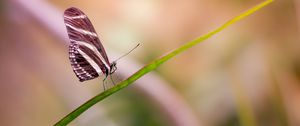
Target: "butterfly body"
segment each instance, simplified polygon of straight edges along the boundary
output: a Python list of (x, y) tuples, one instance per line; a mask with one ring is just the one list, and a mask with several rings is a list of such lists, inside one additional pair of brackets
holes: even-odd
[(64, 15), (64, 20), (67, 30), (70, 41), (69, 50), (69, 57), (71, 64), (72, 68), (74, 72), (81, 82), (84, 81), (93, 79), (101, 75), (105, 75), (105, 79), (109, 75), (114, 73), (117, 69), (116, 62), (110, 63), (105, 50), (92, 24), (86, 15), (80, 10), (76, 8), (72, 7), (65, 10)]

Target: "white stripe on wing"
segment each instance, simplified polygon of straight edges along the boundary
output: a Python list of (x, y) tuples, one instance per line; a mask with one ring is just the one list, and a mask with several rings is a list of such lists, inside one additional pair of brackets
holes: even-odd
[(72, 19), (83, 19), (87, 17), (86, 15), (82, 15), (74, 16), (70, 16), (64, 15), (65, 18)]
[(67, 23), (66, 22), (66, 26), (70, 28), (83, 34), (90, 35), (96, 37), (98, 37), (96, 33), (89, 31), (79, 28), (77, 28)]
[(102, 73), (102, 71), (99, 65), (97, 65), (95, 61), (90, 58), (87, 54), (78, 48), (78, 52), (88, 61), (86, 62), (89, 62), (92, 67), (96, 70), (99, 75), (99, 77)]

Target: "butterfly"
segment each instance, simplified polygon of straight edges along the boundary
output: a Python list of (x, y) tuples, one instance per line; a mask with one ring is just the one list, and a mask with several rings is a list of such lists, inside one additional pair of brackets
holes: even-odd
[(101, 75), (105, 75), (104, 82), (108, 75), (113, 74), (117, 70), (116, 63), (117, 60), (128, 54), (138, 46), (139, 44), (127, 53), (116, 60), (112, 62), (109, 61), (108, 57), (104, 48), (91, 22), (85, 14), (79, 9), (74, 7), (69, 7), (71, 8), (66, 9), (63, 15), (64, 21), (66, 27), (70, 42), (69, 49), (69, 57), (71, 64), (73, 70), (80, 82), (93, 79)]

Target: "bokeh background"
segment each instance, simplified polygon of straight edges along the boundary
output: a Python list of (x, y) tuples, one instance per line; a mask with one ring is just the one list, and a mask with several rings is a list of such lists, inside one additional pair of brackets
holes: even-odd
[[(175, 57), (158, 68), (140, 79), (134, 84), (98, 103), (70, 124), (72, 126), (235, 126), (300, 126), (300, 52), (299, 32), (300, 24), (300, 0), (276, 0), (272, 4), (228, 28), (202, 43)], [(262, 1), (259, 0), (99, 0), (5, 0), (0, 2), (0, 54), (1, 58), (0, 73), (0, 126), (45, 126), (55, 124), (58, 120), (95, 95), (103, 91), (101, 77), (87, 82), (80, 83), (71, 69), (68, 57), (68, 39), (62, 16), (64, 10), (72, 6), (80, 8), (88, 15), (100, 37), (106, 49), (111, 61), (123, 54), (140, 42), (141, 46), (125, 58), (118, 62), (118, 71), (113, 77), (119, 81), (127, 77), (149, 62), (186, 42), (211, 31), (238, 14)]]

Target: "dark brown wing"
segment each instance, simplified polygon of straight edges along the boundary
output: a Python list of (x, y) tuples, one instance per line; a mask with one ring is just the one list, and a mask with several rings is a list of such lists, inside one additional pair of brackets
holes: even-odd
[(64, 19), (68, 34), (71, 43), (69, 47), (70, 60), (73, 70), (81, 82), (82, 81), (89, 80), (95, 78), (103, 73), (107, 73), (110, 68), (110, 64), (105, 51), (92, 25), (90, 21), (84, 13), (76, 8), (72, 7), (67, 9), (64, 13)]
[[(73, 28), (81, 29), (87, 31), (86, 33), (77, 33), (79, 32), (71, 28), (68, 28), (68, 26), (67, 27), (69, 35), (69, 37), (74, 39), (77, 40), (82, 40), (87, 42), (95, 46), (100, 53), (108, 64), (110, 64), (110, 63), (105, 50), (101, 42), (98, 37), (96, 32), (92, 24), (86, 15), (80, 10), (74, 7), (73, 7), (66, 9), (64, 13), (64, 18), (65, 24), (69, 24), (69, 25), (75, 27)], [(66, 18), (69, 17), (71, 18)], [(83, 32), (85, 31), (80, 31)]]

